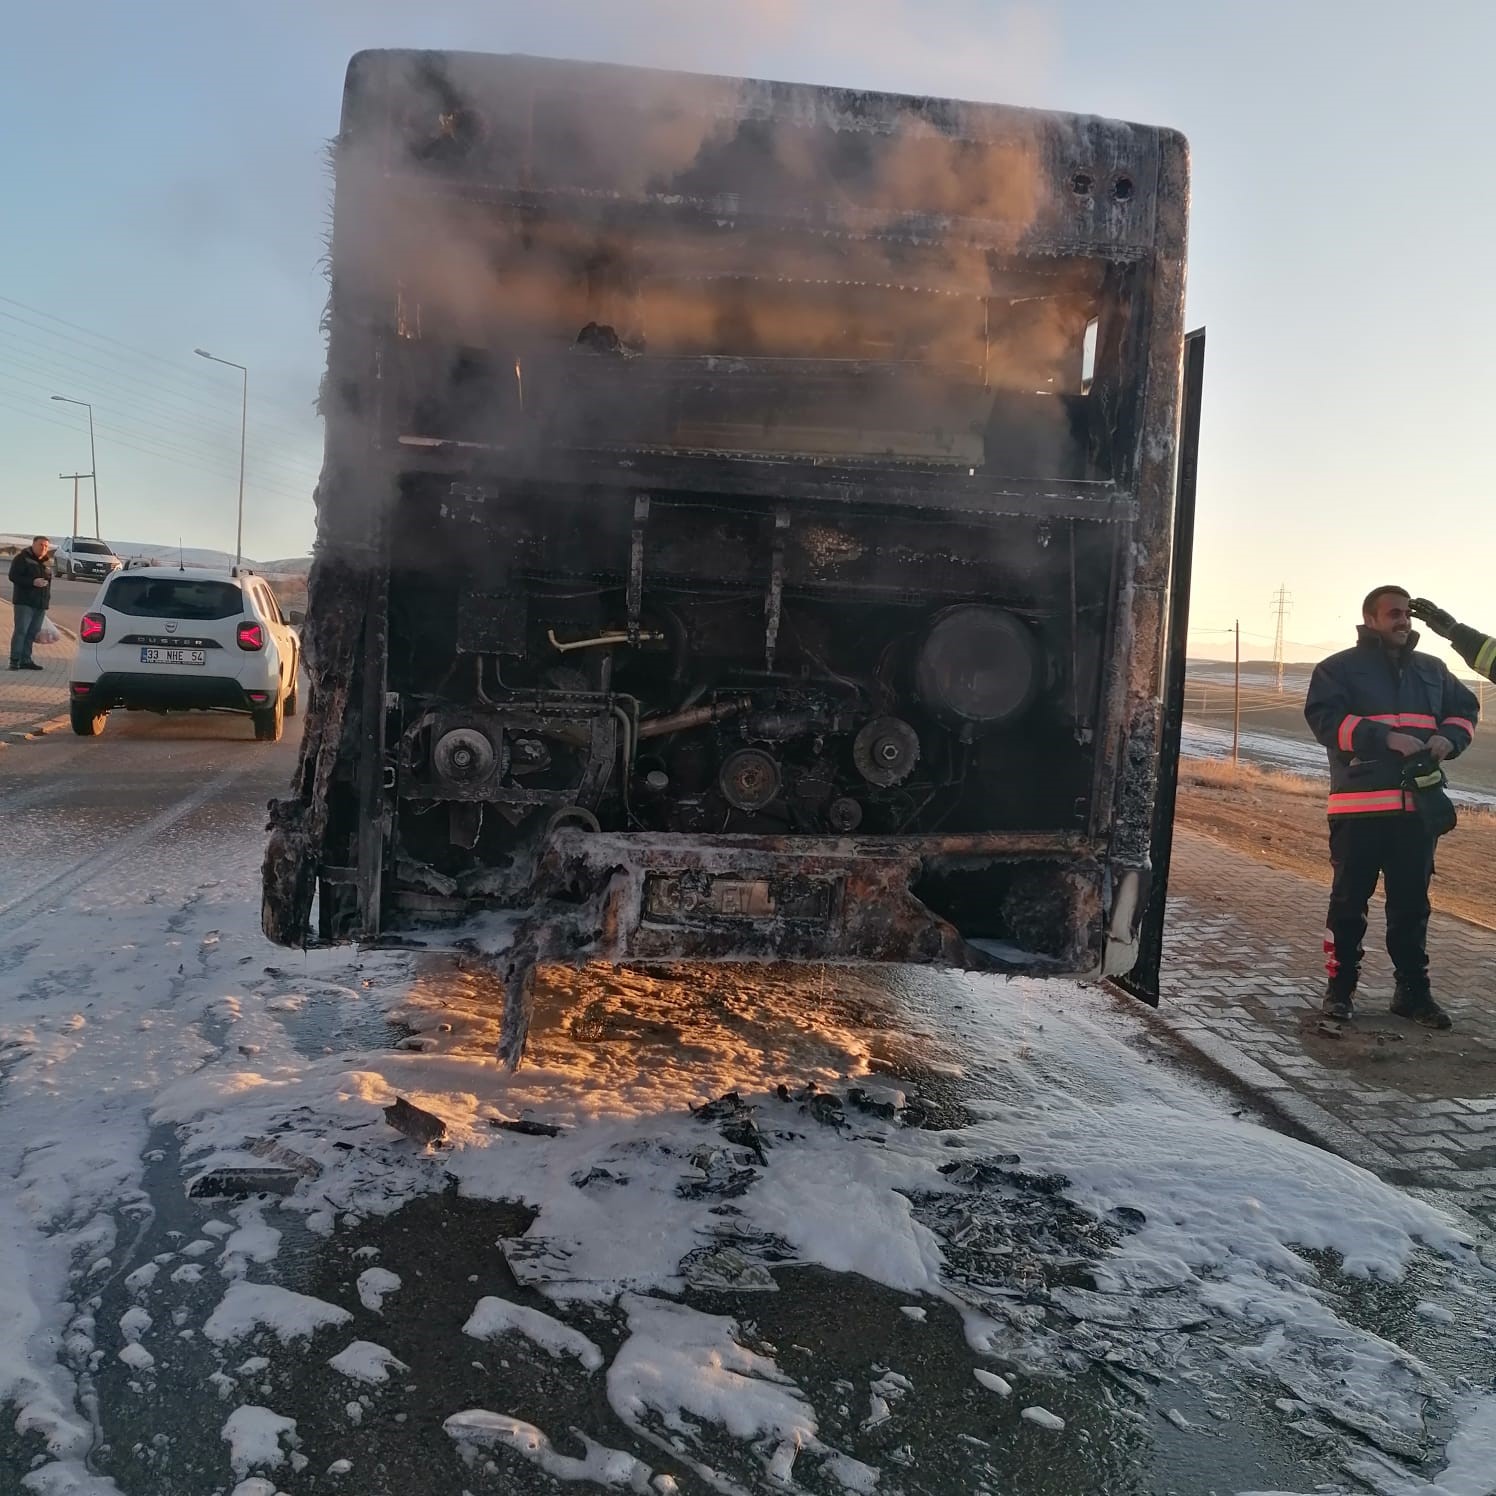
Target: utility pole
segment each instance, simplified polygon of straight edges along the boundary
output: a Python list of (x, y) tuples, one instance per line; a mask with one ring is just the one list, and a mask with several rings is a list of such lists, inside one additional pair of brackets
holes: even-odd
[(1284, 661), (1284, 626), (1286, 617), (1292, 606), (1292, 597), (1281, 584), (1270, 603), (1276, 618), (1274, 652), (1277, 694), (1283, 695)]
[[(100, 528), (96, 478), (96, 459), (94, 434), (93, 408), (91, 403), (54, 394), (50, 398), (55, 402), (74, 404), (85, 408), (88, 412), (90, 443), (91, 472), (87, 475), (91, 480), (95, 518), (95, 539), (102, 539)], [(75, 517), (74, 534), (75, 539), (77, 533)]]
[(239, 470), (238, 509), (236, 541), (236, 555), (234, 572), (236, 576), (242, 566), (242, 537), (246, 438), (247, 428), (247, 368), (243, 365), (216, 356), (201, 348), (196, 348), (195, 355), (240, 370), (242, 377), (241, 419), (241, 444)]
[(1235, 769), (1239, 764), (1240, 720), (1241, 715), (1240, 624), (1238, 619), (1234, 624), (1235, 644), (1235, 670), (1232, 761)]
[(66, 481), (71, 480), (73, 484), (73, 497), (72, 528), (70, 532), (70, 542), (77, 537), (79, 493), (78, 484), (81, 479), (91, 477), (91, 474), (73, 473), (75, 474), (59, 474), (60, 480)]

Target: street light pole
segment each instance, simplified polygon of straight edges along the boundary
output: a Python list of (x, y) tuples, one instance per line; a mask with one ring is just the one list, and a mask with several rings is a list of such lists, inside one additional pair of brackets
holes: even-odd
[[(69, 403), (81, 406), (88, 411), (90, 441), (91, 471), (89, 475), (91, 481), (95, 513), (95, 539), (102, 539), (101, 534), (96, 479), (96, 464), (93, 409), (91, 403), (53, 394), (50, 399), (62, 403)], [(76, 538), (77, 529), (75, 513), (74, 526), (74, 537)]]
[(242, 565), (242, 540), (245, 456), (247, 425), (247, 369), (244, 365), (220, 358), (201, 348), (196, 348), (194, 353), (204, 358), (240, 370), (242, 378), (241, 433), (235, 570), (236, 574)]

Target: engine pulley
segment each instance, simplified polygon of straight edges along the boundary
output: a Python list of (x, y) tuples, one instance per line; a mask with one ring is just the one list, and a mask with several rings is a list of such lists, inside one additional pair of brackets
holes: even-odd
[(933, 623), (920, 646), (915, 664), (914, 680), (917, 697), (946, 728), (967, 734), (996, 728), (1015, 721), (1029, 708), (1042, 683), (1043, 660), (1034, 634), (1018, 617), (1001, 608), (969, 603), (946, 610)]
[(479, 783), (491, 775), (497, 761), (496, 751), (490, 737), (475, 728), (455, 728), (442, 735), (432, 748), (432, 764), (438, 776), (446, 781), (468, 785)]
[(871, 720), (858, 732), (853, 744), (853, 760), (858, 773), (870, 784), (880, 787), (892, 787), (904, 781), (914, 769), (920, 757), (919, 737), (910, 723), (893, 716), (885, 716)]
[(743, 811), (758, 811), (769, 805), (779, 795), (782, 779), (779, 765), (771, 755), (759, 749), (746, 748), (735, 751), (724, 760), (718, 775), (718, 788), (731, 806)]
[(861, 824), (863, 817), (863, 810), (859, 802), (852, 798), (843, 796), (833, 800), (828, 807), (826, 814), (828, 823), (834, 831), (848, 833), (856, 830)]

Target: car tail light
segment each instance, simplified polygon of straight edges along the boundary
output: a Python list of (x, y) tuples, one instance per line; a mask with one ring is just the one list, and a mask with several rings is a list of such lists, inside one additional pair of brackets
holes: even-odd
[(90, 612), (83, 615), (80, 625), (80, 639), (84, 642), (96, 643), (104, 640), (106, 628), (106, 620), (104, 615), (94, 612)]
[(260, 651), (264, 646), (264, 632), (261, 624), (253, 621), (246, 621), (239, 624), (236, 637), (238, 645), (241, 649), (248, 651)]
[(257, 704), (263, 704), (269, 700), (269, 693), (257, 691), (249, 691), (245, 694), (251, 702)]

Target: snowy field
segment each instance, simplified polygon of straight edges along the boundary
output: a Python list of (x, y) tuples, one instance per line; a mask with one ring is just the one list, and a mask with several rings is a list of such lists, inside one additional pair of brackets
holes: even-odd
[[(1245, 762), (1263, 768), (1329, 782), (1325, 751), (1312, 741), (1269, 732), (1246, 729), (1240, 735), (1240, 754)], [(1221, 761), (1230, 759), (1232, 747), (1231, 730), (1185, 721), (1182, 731), (1183, 756)], [(1451, 784), (1448, 793), (1456, 804), (1496, 807), (1496, 793), (1487, 790), (1464, 788)]]
[[(492, 1063), (498, 1010), (488, 977), (406, 957), (286, 953), (265, 945), (255, 925), (260, 805), (225, 776), (194, 788), (170, 823), (81, 875), (0, 896), (0, 1162), (6, 1183), (0, 1201), (0, 1487), (56, 1496), (558, 1491), (893, 1493), (1045, 1493), (1269, 1490), (1480, 1496), (1496, 1491), (1496, 1398), (1490, 1393), (1496, 1281), (1455, 1221), (1344, 1162), (1260, 1127), (1233, 1101), (1178, 1070), (1132, 1011), (1100, 991), (932, 972), (555, 972), (543, 986), (526, 1064), (512, 1077)], [(445, 1141), (417, 1144), (384, 1120), (397, 1095), (445, 1120)], [(239, 1199), (216, 1192), (237, 1168), (254, 1168), (275, 1193)]]

